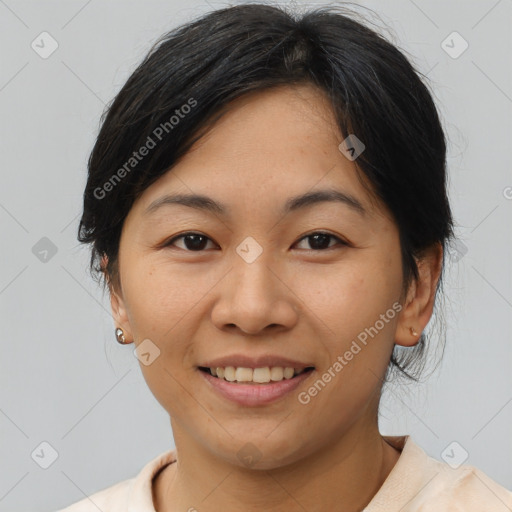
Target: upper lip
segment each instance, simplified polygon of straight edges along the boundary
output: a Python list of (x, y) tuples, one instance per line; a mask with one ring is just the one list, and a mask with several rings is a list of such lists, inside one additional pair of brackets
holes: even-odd
[(231, 367), (259, 368), (268, 367), (289, 367), (301, 369), (308, 367), (314, 367), (314, 364), (305, 363), (276, 355), (264, 355), (257, 357), (250, 357), (246, 355), (238, 354), (226, 356), (207, 361), (200, 365), (202, 367), (211, 368), (232, 366)]

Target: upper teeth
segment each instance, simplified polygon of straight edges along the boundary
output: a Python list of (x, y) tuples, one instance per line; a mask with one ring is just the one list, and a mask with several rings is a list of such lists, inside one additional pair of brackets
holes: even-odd
[(280, 381), (284, 379), (291, 379), (296, 374), (300, 373), (302, 369), (290, 367), (266, 367), (251, 369), (253, 368), (235, 367), (229, 366), (224, 368), (223, 367), (209, 368), (212, 375), (231, 382), (235, 381), (242, 382), (246, 382), (267, 383), (271, 381)]

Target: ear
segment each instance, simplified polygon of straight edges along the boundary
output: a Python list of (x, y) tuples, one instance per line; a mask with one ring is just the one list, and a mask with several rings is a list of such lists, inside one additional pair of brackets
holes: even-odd
[[(441, 273), (443, 257), (442, 245), (438, 243), (426, 250), (424, 255), (417, 263), (418, 265), (419, 277), (418, 281), (413, 281), (408, 291), (407, 298), (399, 317), (395, 339), (395, 344), (408, 347), (417, 345), (422, 332), (429, 321), (432, 315), (437, 284)], [(412, 335), (410, 328), (417, 332), (417, 335)]]
[(111, 277), (106, 271), (106, 267), (108, 260), (107, 256), (105, 254), (102, 258), (101, 267), (107, 281), (109, 290), (111, 307), (114, 323), (116, 328), (120, 328), (123, 330), (126, 343), (130, 343), (133, 342), (133, 335), (127, 313), (127, 310), (123, 296), (119, 280), (115, 283), (112, 282)]

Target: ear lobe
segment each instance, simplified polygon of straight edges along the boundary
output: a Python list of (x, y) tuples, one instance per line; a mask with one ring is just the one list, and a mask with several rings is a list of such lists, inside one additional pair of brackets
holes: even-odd
[[(395, 337), (395, 344), (408, 347), (416, 345), (420, 338), (422, 332), (432, 316), (437, 285), (442, 268), (442, 259), (443, 253), (441, 244), (438, 243), (427, 251), (424, 256), (418, 262), (419, 280), (413, 281), (407, 295), (407, 300), (405, 305), (400, 314)], [(411, 331), (416, 331), (416, 335)]]
[(113, 318), (116, 328), (121, 328), (124, 332), (125, 339), (129, 342), (133, 340), (133, 336), (131, 330), (129, 321), (124, 301), (111, 287), (110, 292), (110, 300)]
[[(423, 326), (418, 323), (418, 302), (416, 298), (417, 288), (417, 282), (413, 280), (408, 291), (405, 303), (400, 313), (397, 328), (395, 335), (395, 344), (402, 346), (409, 347), (416, 345), (419, 340)], [(411, 328), (418, 334), (416, 335), (412, 335)]]
[(116, 287), (114, 286), (106, 269), (107, 267), (108, 259), (106, 255), (103, 255), (101, 262), (101, 268), (107, 282), (109, 290), (111, 309), (115, 326), (120, 328), (124, 331), (125, 339), (129, 341), (133, 339), (124, 299), (122, 297), (120, 292), (116, 291)]

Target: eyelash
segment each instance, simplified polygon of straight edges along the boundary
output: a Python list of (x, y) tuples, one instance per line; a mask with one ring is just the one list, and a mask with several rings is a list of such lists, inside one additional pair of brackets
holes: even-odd
[[(322, 235), (327, 236), (338, 241), (341, 246), (350, 246), (347, 242), (336, 236), (330, 233), (321, 231), (315, 231), (304, 236), (297, 241), (300, 242), (305, 239), (309, 238), (315, 235)], [(195, 235), (199, 236), (204, 237), (210, 241), (213, 241), (208, 237), (202, 233), (192, 232), (187, 232), (182, 234), (171, 239), (163, 244), (162, 247), (170, 247), (178, 240), (190, 235)], [(324, 252), (337, 247), (333, 246), (325, 249), (304, 249), (312, 252)], [(195, 251), (187, 249), (177, 248), (183, 250), (187, 252), (204, 252), (204, 249), (199, 250)]]

